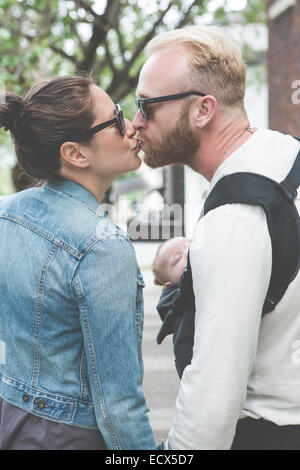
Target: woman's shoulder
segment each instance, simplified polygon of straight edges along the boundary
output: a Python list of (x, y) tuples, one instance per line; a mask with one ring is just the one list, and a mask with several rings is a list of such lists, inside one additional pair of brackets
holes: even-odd
[(21, 224), (26, 228), (30, 229), (42, 237), (52, 240), (57, 244), (71, 253), (80, 258), (85, 255), (90, 248), (100, 241), (107, 241), (106, 246), (108, 245), (108, 240), (113, 240), (113, 247), (122, 246), (121, 250), (130, 252), (132, 248), (127, 232), (111, 220), (104, 211), (98, 210), (92, 210), (87, 206), (60, 194), (48, 194), (41, 188), (35, 187), (11, 195), (1, 200), (0, 209), (0, 216), (12, 219)]

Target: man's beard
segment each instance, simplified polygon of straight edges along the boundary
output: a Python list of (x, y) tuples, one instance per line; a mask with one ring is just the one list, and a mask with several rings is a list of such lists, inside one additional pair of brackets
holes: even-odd
[(174, 128), (168, 131), (168, 133), (164, 136), (160, 142), (155, 142), (147, 143), (150, 148), (149, 152), (144, 152), (145, 155), (143, 160), (150, 168), (156, 168), (172, 164), (182, 164), (190, 166), (200, 146), (200, 142), (199, 139), (193, 131), (188, 121), (188, 112), (184, 112)]

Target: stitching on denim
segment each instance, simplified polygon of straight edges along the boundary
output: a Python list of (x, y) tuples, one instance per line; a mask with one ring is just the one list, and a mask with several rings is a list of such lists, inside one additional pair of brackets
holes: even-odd
[[(2, 396), (1, 392), (0, 394), (0, 398), (1, 398), (10, 404), (26, 411), (28, 411), (27, 407), (23, 406), (23, 404), (17, 404), (12, 400), (6, 396)], [(48, 414), (46, 419), (49, 421), (57, 423), (63, 423), (70, 424), (68, 421), (67, 423), (68, 420), (58, 418)], [(79, 428), (87, 429), (91, 429), (98, 430), (97, 424), (96, 426), (90, 426), (79, 424), (77, 421), (76, 424), (72, 422), (73, 425)], [(35, 411), (37, 410), (32, 410), (32, 414), (36, 416), (41, 417), (38, 412)]]
[(60, 410), (65, 413), (66, 417), (65, 419), (69, 421), (72, 420), (75, 408), (75, 403), (73, 402), (67, 403), (63, 403), (56, 399), (45, 396), (42, 394), (38, 394), (40, 395), (35, 396), (33, 400), (32, 399), (31, 410), (32, 410), (41, 415), (46, 416), (50, 415), (51, 416), (57, 416), (51, 413), (52, 412), (49, 413), (46, 409), (42, 411), (38, 409), (36, 409), (36, 406), (41, 399), (43, 399), (48, 400), (52, 402), (56, 402), (58, 407), (62, 404), (67, 406), (67, 410)]
[[(114, 239), (115, 238), (111, 238), (116, 234), (108, 234), (108, 235), (102, 238), (97, 239), (93, 241), (93, 242), (86, 250), (82, 255), (78, 262), (77, 261), (76, 267), (75, 267), (73, 276), (70, 280), (70, 290), (73, 291), (73, 281), (76, 275), (77, 269), (79, 268), (81, 260), (85, 259), (84, 258), (88, 253), (97, 243), (101, 243), (101, 242), (110, 238)], [(121, 237), (122, 239), (127, 241), (131, 244), (127, 238)]]
[(43, 313), (43, 303), (44, 283), (48, 267), (53, 260), (57, 252), (57, 246), (53, 243), (43, 265), (39, 280), (38, 290), (37, 297), (37, 309), (36, 313), (34, 333), (33, 344), (33, 371), (31, 385), (36, 387), (38, 382), (39, 376), (39, 372), (40, 360), (38, 348), (38, 343), (40, 331), (41, 321)]
[(107, 427), (113, 443), (116, 450), (121, 450), (121, 448), (116, 435), (110, 422), (106, 411), (105, 406), (103, 395), (99, 378), (99, 374), (97, 371), (95, 356), (93, 345), (91, 338), (91, 334), (82, 293), (79, 275), (77, 275), (73, 280), (76, 294), (78, 298), (80, 307), (80, 311), (82, 316), (88, 344), (88, 351), (91, 359), (92, 369), (94, 379), (101, 409), (104, 419), (104, 421)]
[[(109, 238), (110, 238), (114, 239), (113, 236), (114, 238), (117, 234), (116, 233), (112, 234), (110, 233), (108, 234), (102, 238), (99, 238), (93, 241), (93, 242), (86, 250), (84, 254), (84, 256), (88, 253), (90, 249), (94, 247), (94, 245), (98, 243), (108, 239)], [(127, 238), (123, 236), (119, 237), (116, 237), (115, 239), (122, 238), (127, 241)]]
[(143, 293), (141, 284), (138, 281), (137, 285), (136, 302), (136, 328), (137, 344), (139, 363), (141, 366), (143, 363), (142, 350), (142, 346), (143, 324), (143, 320), (142, 315), (144, 304)]
[(31, 390), (37, 394), (42, 394), (50, 399), (54, 398), (58, 400), (70, 402), (75, 402), (76, 406), (81, 403), (85, 405), (93, 405), (93, 401), (84, 400), (80, 400), (59, 394), (50, 392), (42, 387), (38, 387), (31, 386), (24, 382), (19, 380), (14, 379), (7, 375), (1, 370), (0, 373), (0, 383), (2, 379), (2, 381), (8, 385), (15, 387), (21, 386), (27, 389)]
[(21, 225), (38, 234), (59, 246), (80, 260), (82, 258), (83, 254), (79, 252), (73, 247), (69, 245), (63, 241), (54, 236), (50, 233), (26, 221), (18, 216), (10, 215), (0, 211), (0, 218), (8, 219)]
[(80, 367), (80, 399), (87, 396), (88, 394), (87, 388), (86, 386), (87, 368), (86, 357), (85, 352), (83, 347), (81, 352)]
[(100, 218), (103, 218), (103, 216), (93, 209), (84, 203), (79, 199), (69, 194), (64, 191), (58, 191), (48, 187), (44, 187), (44, 189), (51, 191), (60, 195), (62, 195), (62, 194), (74, 200), (84, 207), (86, 208), (95, 214)]
[(18, 216), (10, 215), (0, 210), (0, 217), (17, 223), (40, 235), (46, 239), (64, 249), (79, 260), (81, 260), (90, 249), (98, 242), (106, 239), (112, 237), (121, 238), (125, 240), (133, 246), (128, 238), (121, 232), (109, 233), (103, 237), (98, 237), (87, 247), (85, 252), (82, 253), (78, 251), (73, 247), (62, 240), (56, 237), (50, 233), (26, 221)]

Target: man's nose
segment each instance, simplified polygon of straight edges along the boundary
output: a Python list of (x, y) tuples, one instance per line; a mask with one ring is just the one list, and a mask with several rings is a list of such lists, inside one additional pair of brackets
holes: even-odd
[(144, 119), (140, 110), (138, 110), (132, 122), (132, 124), (135, 130), (137, 131), (142, 128), (146, 128), (147, 126), (145, 119)]

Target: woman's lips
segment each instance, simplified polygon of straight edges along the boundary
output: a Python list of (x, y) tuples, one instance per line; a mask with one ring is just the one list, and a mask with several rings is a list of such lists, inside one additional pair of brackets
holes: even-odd
[(137, 143), (133, 150), (139, 152), (141, 149), (143, 145), (143, 142), (142, 141), (138, 139), (137, 142)]

